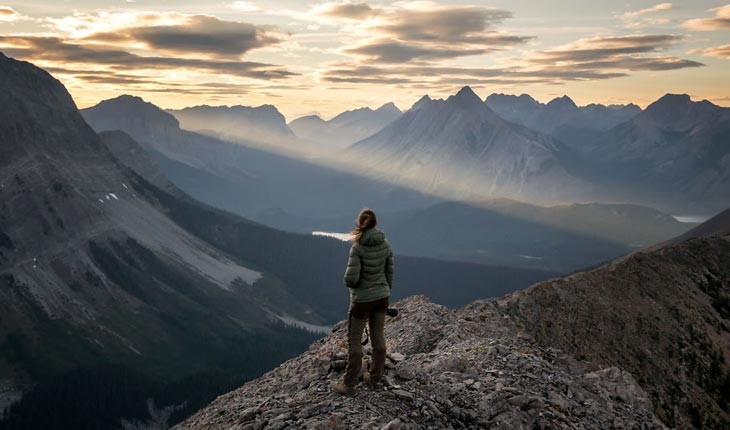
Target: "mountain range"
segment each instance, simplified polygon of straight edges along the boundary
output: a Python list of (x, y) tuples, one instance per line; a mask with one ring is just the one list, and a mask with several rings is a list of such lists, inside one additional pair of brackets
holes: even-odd
[(574, 171), (577, 160), (569, 147), (554, 138), (504, 120), (493, 111), (468, 86), (445, 100), (423, 99), (402, 116), (376, 134), (353, 145), (348, 154), (365, 169), (383, 175), (388, 175), (412, 186), (436, 193), (466, 200), (489, 197), (507, 197), (539, 203), (568, 200), (574, 198), (584, 199), (594, 189), (590, 181), (580, 179)]
[[(122, 96), (82, 110), (82, 115), (96, 131), (122, 130), (142, 145), (159, 164), (168, 178), (185, 192), (206, 203), (254, 219), (265, 219), (272, 210), (283, 209), (288, 212), (313, 217), (344, 215), (350, 217), (365, 205), (403, 209), (435, 202), (435, 198), (413, 190), (356, 175), (348, 171), (315, 163), (309, 160), (277, 154), (181, 129), (172, 115), (138, 97)], [(157, 122), (147, 120), (145, 112), (148, 108), (154, 109)], [(142, 116), (135, 118), (137, 111)]]
[[(630, 205), (588, 204), (548, 208), (506, 200), (487, 200), (450, 204), (437, 197), (387, 182), (386, 178), (372, 179), (305, 160), (298, 159), (226, 142), (171, 126), (175, 119), (157, 107), (158, 128), (142, 114), (155, 107), (138, 98), (123, 96), (81, 111), (89, 123), (98, 131), (121, 129), (143, 145), (174, 184), (193, 197), (212, 205), (280, 229), (302, 233), (347, 231), (351, 226), (353, 215), (363, 206), (373, 207), (381, 215), (382, 225), (393, 237), (403, 254), (487, 264), (535, 268), (563, 272), (597, 264), (647, 245), (664, 241), (690, 228), (655, 210)], [(470, 98), (496, 121), (508, 129), (511, 125), (489, 113), (483, 104)], [(365, 165), (377, 159), (369, 156), (359, 163)], [(471, 228), (459, 230), (465, 222)], [(133, 118), (135, 112), (140, 112), (140, 118)]]
[[(666, 95), (642, 110), (636, 105), (611, 105), (591, 104), (579, 107), (566, 95), (542, 104), (528, 95), (492, 94), (483, 102), (469, 87), (465, 88), (443, 101), (423, 96), (405, 114), (390, 102), (377, 109), (364, 108), (343, 112), (327, 122), (316, 116), (301, 117), (287, 124), (275, 107), (267, 105), (256, 108), (201, 106), (172, 111), (182, 122), (182, 129), (198, 130), (209, 135), (268, 150), (285, 146), (299, 160), (319, 154), (320, 162), (339, 170), (350, 170), (378, 181), (437, 195), (446, 200), (479, 200), (498, 197), (506, 197), (538, 204), (605, 202), (638, 204), (680, 214), (713, 214), (724, 208), (730, 201), (728, 182), (728, 110), (706, 101), (694, 102), (686, 95)], [(117, 129), (125, 129), (102, 103), (94, 109), (107, 112), (102, 122), (96, 121), (90, 108), (85, 115), (97, 129), (110, 129), (103, 121), (110, 121)], [(160, 130), (164, 130), (171, 117), (160, 121)], [(142, 124), (127, 124), (128, 128), (143, 128), (144, 120)], [(184, 161), (191, 165), (197, 155)]]
[(358, 141), (375, 134), (400, 116), (402, 112), (392, 103), (387, 103), (374, 110), (368, 107), (345, 111), (326, 121), (316, 115), (304, 116), (291, 121), (288, 125), (298, 137), (313, 142), (325, 144), (337, 148), (344, 148)]
[(582, 151), (593, 165), (593, 169), (600, 181), (615, 187), (634, 188), (638, 198), (646, 200), (651, 199), (664, 207), (679, 203), (698, 212), (715, 212), (723, 208), (730, 196), (730, 109), (717, 106), (707, 101), (693, 102), (688, 96), (668, 94), (651, 104), (643, 111), (630, 120), (611, 129), (594, 141), (587, 142)]
[(642, 110), (635, 105), (617, 106), (591, 105), (579, 108), (566, 95), (543, 105), (528, 96), (491, 95), (484, 103), (466, 86), (459, 93), (444, 100), (420, 99), (408, 112), (376, 134), (353, 145), (349, 150), (352, 160), (362, 160), (378, 175), (389, 175), (396, 180), (455, 199), (476, 200), (481, 198), (506, 196), (535, 203), (550, 204), (565, 202), (623, 202), (639, 204), (674, 212), (714, 214), (730, 204), (730, 187), (728, 181), (730, 109), (717, 106), (707, 101), (694, 102), (686, 95), (666, 95)]
[(519, 96), (502, 94), (492, 94), (485, 99), (487, 106), (508, 121), (523, 125), (542, 133), (548, 134), (568, 144), (577, 145), (584, 141), (595, 137), (613, 127), (632, 118), (640, 112), (641, 108), (635, 104), (606, 106), (601, 104), (590, 104), (579, 108), (568, 96), (558, 97), (544, 104), (537, 101), (527, 94), (523, 94)]

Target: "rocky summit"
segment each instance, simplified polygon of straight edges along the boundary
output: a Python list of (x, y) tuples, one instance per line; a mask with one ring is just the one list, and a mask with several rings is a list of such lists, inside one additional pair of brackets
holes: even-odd
[(396, 303), (400, 313), (386, 322), (386, 335), (389, 354), (383, 386), (372, 389), (361, 383), (353, 396), (341, 396), (332, 392), (329, 385), (342, 378), (346, 353), (346, 323), (342, 322), (335, 326), (331, 335), (313, 343), (306, 353), (232, 392), (218, 398), (210, 405), (174, 428), (181, 430), (210, 429), (463, 429), (491, 428), (498, 429), (643, 429), (666, 428), (652, 413), (650, 399), (628, 372), (612, 367), (589, 371), (578, 361), (554, 348), (539, 345), (524, 334), (517, 323), (493, 301), (478, 301), (458, 310), (451, 310), (432, 303), (422, 296), (414, 296)]

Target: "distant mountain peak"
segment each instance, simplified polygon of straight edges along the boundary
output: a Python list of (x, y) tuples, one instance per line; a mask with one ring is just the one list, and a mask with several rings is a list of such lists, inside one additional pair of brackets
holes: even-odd
[(127, 94), (123, 94), (115, 98), (109, 99), (110, 100), (127, 100), (144, 102), (144, 101), (141, 97), (133, 95)]
[(292, 121), (292, 123), (296, 121), (311, 121), (321, 123), (327, 122), (318, 115), (314, 114), (311, 115), (306, 115), (298, 118)]
[(545, 105), (548, 107), (566, 109), (573, 109), (577, 110), (579, 108), (570, 97), (566, 95), (562, 95), (564, 96), (554, 98), (549, 102)]
[(399, 114), (403, 112), (392, 102), (387, 102), (375, 110), (378, 112), (388, 112), (397, 113)]
[(677, 94), (667, 93), (651, 104), (647, 108), (647, 110), (652, 109), (659, 107), (666, 106), (675, 106), (688, 105), (691, 103), (691, 99), (689, 95), (685, 94)]
[[(82, 110), (81, 113), (88, 122), (94, 123), (98, 120), (103, 118), (105, 123), (110, 118), (131, 118), (144, 119), (145, 124), (163, 127), (179, 128), (179, 121), (170, 113), (149, 102), (138, 96), (125, 94), (114, 98), (101, 101), (97, 105)], [(96, 131), (101, 131), (111, 129), (100, 125), (101, 128)]]
[(447, 101), (455, 102), (456, 104), (467, 107), (470, 106), (482, 105), (483, 103), (480, 97), (474, 92), (470, 86), (464, 86), (459, 92), (454, 95), (449, 97)]
[(496, 99), (512, 99), (519, 100), (525, 102), (530, 101), (538, 104), (537, 100), (536, 100), (531, 96), (529, 94), (523, 93), (519, 95), (512, 94), (498, 93), (491, 93), (487, 98), (487, 100)]
[(423, 95), (418, 101), (414, 103), (410, 109), (412, 111), (417, 110), (421, 108), (433, 100), (431, 98), (429, 95)]
[(645, 114), (657, 121), (665, 123), (670, 123), (680, 118), (688, 112), (692, 104), (690, 97), (686, 94), (666, 94), (645, 108)]
[(478, 97), (471, 87), (469, 86), (464, 86), (456, 93), (455, 97), (459, 98), (464, 97)]
[(126, 105), (135, 105), (135, 104), (158, 107), (153, 104), (149, 102), (138, 96), (127, 94), (123, 94), (116, 97), (109, 99), (104, 100), (100, 102), (100, 104), (105, 103), (103, 104)]

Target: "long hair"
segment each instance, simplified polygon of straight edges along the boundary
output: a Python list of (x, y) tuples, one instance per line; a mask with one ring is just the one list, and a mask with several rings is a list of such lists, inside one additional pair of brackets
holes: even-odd
[(353, 242), (359, 242), (365, 230), (372, 228), (377, 226), (377, 219), (374, 211), (368, 208), (363, 208), (358, 215), (355, 221), (355, 227), (351, 230), (352, 237)]

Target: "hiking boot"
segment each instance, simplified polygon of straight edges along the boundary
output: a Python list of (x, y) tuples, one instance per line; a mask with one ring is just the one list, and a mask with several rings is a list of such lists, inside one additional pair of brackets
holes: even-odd
[(371, 375), (370, 372), (365, 372), (363, 375), (363, 379), (364, 383), (368, 385), (371, 389), (376, 390), (380, 388), (382, 384), (378, 381), (374, 380)]
[(355, 394), (355, 388), (351, 386), (349, 386), (343, 383), (334, 383), (331, 385), (331, 389), (335, 392), (342, 395), (351, 395)]

